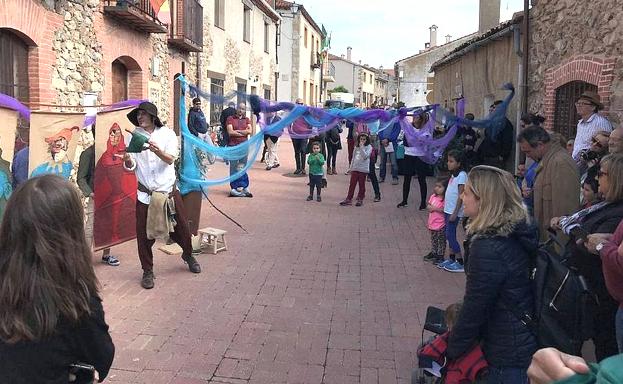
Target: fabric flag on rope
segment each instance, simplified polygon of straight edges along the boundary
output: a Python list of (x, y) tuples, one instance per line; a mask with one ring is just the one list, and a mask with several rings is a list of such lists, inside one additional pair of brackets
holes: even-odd
[(171, 24), (171, 13), (170, 4), (169, 0), (161, 0), (157, 1), (151, 0), (153, 5), (154, 2), (162, 3), (159, 9), (154, 8), (155, 11), (157, 15), (157, 17), (162, 23), (167, 24)]
[(111, 246), (136, 238), (135, 211), (137, 188), (137, 180), (134, 172), (128, 171), (123, 168), (123, 157), (125, 153), (129, 135), (124, 134), (124, 129), (134, 128), (126, 116), (131, 108), (127, 108), (115, 111), (97, 113), (97, 128), (95, 134), (95, 138), (94, 217), (94, 228), (93, 232), (95, 250)]
[(17, 127), (18, 117), (18, 112), (10, 109), (0, 108), (0, 219), (1, 219), (7, 202), (12, 192), (12, 181), (11, 164), (14, 152), (14, 144), (15, 132)]
[(84, 121), (84, 113), (67, 113), (32, 111), (31, 115), (30, 130), (29, 168), (31, 177), (39, 176), (45, 174), (56, 174), (69, 180), (71, 176), (75, 175), (73, 163), (70, 159), (75, 159), (75, 154), (81, 127)]

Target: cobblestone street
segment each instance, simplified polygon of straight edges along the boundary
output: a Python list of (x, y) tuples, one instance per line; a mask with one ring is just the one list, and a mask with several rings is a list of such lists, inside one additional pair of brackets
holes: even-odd
[(308, 191), (305, 178), (285, 177), (293, 168), (292, 145), (284, 139), (280, 147), (281, 168), (265, 171), (263, 164), (256, 163), (249, 174), (254, 198), (228, 198), (228, 185), (210, 189), (211, 201), (247, 228), (246, 234), (204, 202), (200, 227), (210, 226), (227, 230), (228, 251), (197, 256), (204, 272), (198, 275), (191, 274), (178, 256), (165, 255), (154, 247), (156, 286), (151, 291), (140, 288), (141, 271), (134, 241), (113, 248), (113, 254), (121, 259), (121, 267), (111, 267), (97, 262), (96, 271), (101, 282), (106, 316), (116, 347), (116, 357), (106, 382), (129, 383), (409, 383), (427, 306), (434, 305), (443, 307), (462, 298), (464, 275), (444, 272), (422, 261), (430, 246), (425, 213), (417, 210), (419, 192), (414, 182), (409, 208), (397, 209), (402, 186), (382, 183), (382, 202), (373, 203), (370, 182), (364, 207), (341, 207), (337, 204), (345, 197), (349, 175), (345, 176), (346, 150), (338, 152), (338, 175), (329, 176), (322, 203), (305, 201)]

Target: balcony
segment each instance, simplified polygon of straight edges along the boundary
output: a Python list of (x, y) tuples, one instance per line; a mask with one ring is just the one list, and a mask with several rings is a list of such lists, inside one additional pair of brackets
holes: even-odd
[(157, 16), (152, 7), (149, 0), (103, 0), (104, 4), (103, 12), (122, 23), (122, 24), (139, 31), (149, 33), (168, 33), (167, 26), (158, 20)]
[(312, 51), (311, 54), (310, 61), (311, 65), (311, 69), (313, 70), (321, 68), (321, 62), (322, 62), (320, 53), (316, 53)]
[(168, 43), (181, 49), (190, 52), (200, 52), (203, 48), (203, 9), (199, 0), (175, 0), (170, 2), (173, 11), (172, 18), (172, 24), (170, 27), (170, 33)]
[(327, 62), (324, 68), (322, 78), (324, 82), (335, 82), (335, 66), (332, 62)]

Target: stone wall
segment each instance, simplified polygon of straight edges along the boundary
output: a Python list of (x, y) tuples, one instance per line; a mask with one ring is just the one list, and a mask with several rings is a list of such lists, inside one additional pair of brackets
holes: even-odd
[(592, 2), (580, 2), (573, 0), (538, 0), (531, 10), (529, 73), (529, 110), (544, 113), (547, 127), (552, 127), (555, 104), (555, 91), (557, 87), (574, 80), (581, 80), (596, 85), (610, 119), (618, 125), (623, 117), (623, 61), (620, 57), (623, 50), (623, 20), (620, 0), (596, 0)]
[(57, 91), (57, 102), (62, 105), (80, 105), (84, 92), (101, 92), (103, 88), (103, 76), (100, 64), (102, 57), (100, 52), (101, 47), (97, 40), (94, 25), (94, 15), (98, 10), (99, 4), (98, 0), (89, 0), (81, 4), (66, 2), (61, 9), (56, 10), (64, 17), (63, 26), (55, 31), (52, 47), (56, 57), (56, 61), (52, 69), (52, 88)]

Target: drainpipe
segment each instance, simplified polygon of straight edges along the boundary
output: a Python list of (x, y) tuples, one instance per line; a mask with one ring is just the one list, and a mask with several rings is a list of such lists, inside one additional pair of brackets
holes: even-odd
[[(526, 90), (525, 88), (523, 59), (526, 55), (521, 48), (521, 28), (516, 24), (512, 25), (513, 37), (513, 46), (515, 54), (519, 57), (517, 76), (518, 91), (519, 107), (516, 111), (515, 130), (515, 139), (516, 139), (519, 134), (519, 130), (523, 106), (523, 96)], [(515, 140), (514, 144), (515, 148), (515, 152), (514, 156), (515, 162), (514, 164), (517, 165), (525, 163), (525, 156), (521, 153)]]
[(522, 66), (523, 72), (523, 81), (520, 86), (522, 90), (521, 107), (522, 113), (527, 113), (528, 109), (528, 88), (527, 81), (528, 83), (529, 47), (529, 35), (530, 37), (529, 28), (529, 0), (524, 0), (524, 10), (522, 30), (524, 35), (523, 46)]

